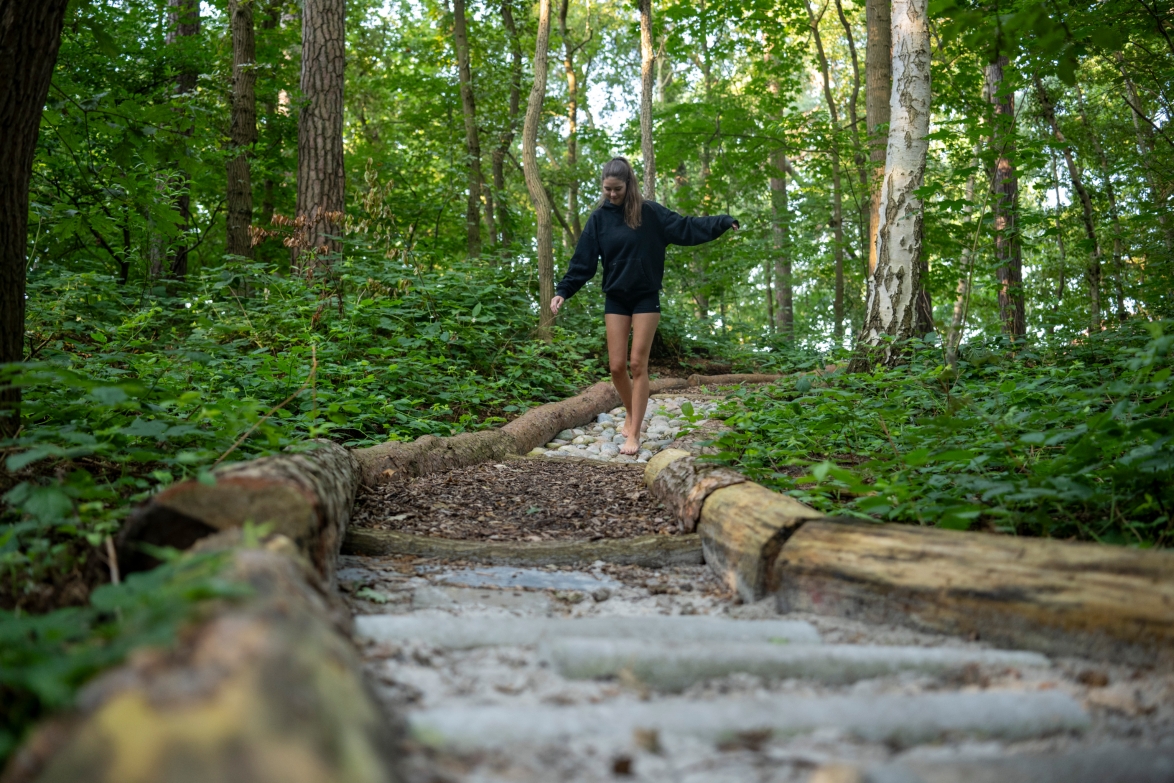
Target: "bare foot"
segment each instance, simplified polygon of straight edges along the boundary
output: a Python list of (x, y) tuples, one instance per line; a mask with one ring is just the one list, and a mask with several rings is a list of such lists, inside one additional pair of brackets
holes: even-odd
[(637, 455), (640, 449), (640, 441), (638, 436), (628, 435), (626, 441), (620, 448), (620, 453), (626, 455)]
[(627, 439), (631, 439), (633, 434), (631, 431), (631, 428), (628, 419), (626, 419), (621, 429), (621, 434)]

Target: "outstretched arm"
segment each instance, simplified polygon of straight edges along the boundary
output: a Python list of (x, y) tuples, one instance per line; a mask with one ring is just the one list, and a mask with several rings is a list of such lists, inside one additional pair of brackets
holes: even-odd
[(574, 253), (570, 260), (568, 270), (556, 287), (556, 294), (563, 299), (569, 299), (589, 280), (595, 275), (598, 265), (598, 260), (600, 253), (595, 231), (594, 221), (590, 219), (581, 234)]
[(739, 224), (733, 217), (726, 215), (695, 217), (683, 216), (656, 203), (657, 214), (662, 226), (663, 234), (666, 244), (685, 246), (699, 245), (714, 240), (731, 228), (738, 228)]

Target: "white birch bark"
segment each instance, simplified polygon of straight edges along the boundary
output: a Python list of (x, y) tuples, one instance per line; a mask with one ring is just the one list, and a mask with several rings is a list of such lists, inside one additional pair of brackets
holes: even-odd
[(901, 352), (899, 344), (914, 334), (917, 326), (917, 300), (922, 292), (922, 202), (915, 192), (922, 186), (926, 164), (927, 142), (931, 100), (931, 53), (927, 19), (927, 0), (893, 0), (891, 22), (893, 59), (890, 109), (891, 113), (877, 237), (877, 267), (866, 305), (866, 317), (859, 341), (861, 366), (853, 369), (867, 369), (870, 357), (889, 365), (899, 361)]

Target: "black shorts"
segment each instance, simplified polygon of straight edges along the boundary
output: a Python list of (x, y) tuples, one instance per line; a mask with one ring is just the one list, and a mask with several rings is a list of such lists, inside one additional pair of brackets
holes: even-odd
[(660, 313), (659, 292), (639, 295), (633, 298), (622, 298), (609, 294), (605, 294), (605, 314), (613, 314), (627, 316), (646, 313)]

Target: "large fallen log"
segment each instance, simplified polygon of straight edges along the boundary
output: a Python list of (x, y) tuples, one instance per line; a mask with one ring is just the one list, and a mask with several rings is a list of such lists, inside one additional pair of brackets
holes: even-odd
[(350, 529), (343, 545), (343, 553), (370, 556), (407, 555), (448, 560), (466, 560), (488, 564), (515, 566), (588, 564), (596, 561), (653, 568), (702, 564), (701, 544), (696, 535), (665, 536), (657, 535), (590, 541), (511, 542), (468, 541), (445, 539), (381, 530)]
[[(620, 405), (620, 398), (611, 383), (600, 382), (573, 397), (535, 407), (500, 428), (447, 437), (423, 436), (412, 442), (395, 441), (355, 450), (353, 454), (358, 461), (362, 483), (368, 486), (397, 481), (501, 459), (511, 454), (523, 454), (553, 439), (560, 431), (587, 423), (598, 415)], [(650, 385), (652, 394), (688, 385), (683, 379), (666, 378), (652, 381)]]
[(401, 779), (397, 771), (402, 729), (388, 720), (366, 690), (356, 650), (336, 628), (329, 600), (288, 538), (277, 536), (265, 547), (232, 551), (224, 578), (248, 584), (253, 594), (238, 604), (221, 605), (202, 622), (186, 631), (174, 650), (140, 649), (126, 664), (97, 678), (81, 691), (77, 710), (42, 726), (11, 762), (4, 783), (35, 780), (39, 783), (158, 783), (162, 781), (247, 781), (254, 783), (389, 783)]
[(815, 612), (978, 638), (1000, 645), (1141, 665), (1174, 666), (1174, 552), (1132, 549), (1093, 543), (1075, 543), (908, 526), (810, 520), (790, 536), (778, 554), (770, 583), (778, 592), (780, 610)]
[(333, 585), (334, 563), (351, 514), (359, 479), (357, 464), (348, 450), (327, 440), (313, 441), (307, 450), (230, 464), (214, 471), (214, 484), (191, 480), (178, 483), (158, 494), (134, 512), (119, 535), (120, 562), (125, 573), (151, 567), (157, 562), (137, 547), (140, 543), (185, 550), (202, 538), (250, 523), (266, 526), (267, 532), (286, 536), (307, 556), (329, 585)]

